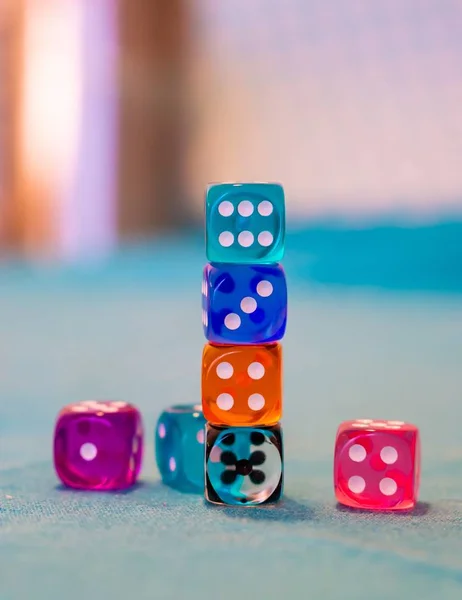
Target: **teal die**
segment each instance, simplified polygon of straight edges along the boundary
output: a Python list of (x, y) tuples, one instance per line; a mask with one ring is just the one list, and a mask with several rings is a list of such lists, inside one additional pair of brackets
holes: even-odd
[(157, 464), (163, 483), (182, 492), (191, 493), (203, 493), (205, 480), (204, 463), (205, 420), (203, 414), (201, 405), (185, 404), (187, 405), (175, 405), (165, 409), (159, 418), (156, 428), (155, 441), (155, 454)]
[(271, 183), (224, 183), (209, 185), (206, 195), (206, 254), (209, 262), (251, 264), (279, 262), (283, 258), (285, 235), (285, 207), (284, 192), (281, 184)]

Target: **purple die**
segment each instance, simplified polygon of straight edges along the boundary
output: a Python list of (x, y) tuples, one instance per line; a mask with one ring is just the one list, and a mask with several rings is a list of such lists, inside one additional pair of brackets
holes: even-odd
[(208, 264), (204, 269), (202, 288), (202, 317), (205, 337), (212, 343), (225, 344), (258, 344), (271, 343), (281, 340), (285, 332), (287, 320), (287, 288), (285, 274), (281, 265)]
[(136, 482), (141, 467), (143, 447), (143, 429), (141, 415), (135, 407), (125, 402), (113, 401), (86, 401), (65, 406), (59, 413), (55, 427), (54, 444), (54, 463), (57, 474), (63, 483), (71, 488), (102, 490), (110, 490), (127, 488)]

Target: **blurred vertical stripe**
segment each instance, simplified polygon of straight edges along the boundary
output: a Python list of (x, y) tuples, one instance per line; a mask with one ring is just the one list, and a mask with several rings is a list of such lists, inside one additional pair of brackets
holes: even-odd
[(118, 205), (120, 233), (124, 236), (140, 236), (161, 229), (177, 227), (188, 221), (186, 198), (184, 165), (187, 140), (186, 113), (189, 102), (187, 85), (189, 33), (190, 28), (187, 2), (183, 0), (120, 0), (118, 22), (120, 51), (119, 72), (120, 82), (118, 170)]
[(116, 173), (117, 163), (117, 63), (118, 59), (117, 36), (117, 13), (115, 0), (82, 0), (80, 51), (82, 59), (79, 135), (72, 182), (64, 192), (59, 220), (60, 238), (60, 254), (70, 258), (103, 253), (113, 248), (117, 241)]
[(7, 84), (5, 108), (5, 120), (12, 120), (2, 143), (5, 159), (2, 172), (3, 203), (6, 227), (4, 238), (6, 245), (29, 255), (48, 256), (61, 251), (60, 216), (65, 195), (72, 186), (79, 133), (81, 84), (81, 6), (79, 2), (54, 0), (39, 2), (32, 0), (14, 0), (1, 15), (2, 23), (6, 23), (9, 34), (2, 42), (2, 48), (7, 50), (7, 70), (2, 75), (2, 84)]
[(24, 26), (20, 145), (21, 150), (19, 183), (20, 187), (19, 200), (24, 212), (25, 249), (30, 254), (62, 254), (62, 235), (61, 218), (75, 182), (75, 168), (80, 137), (82, 87), (83, 83), (82, 45), (83, 3), (70, 0), (48, 0), (41, 2), (26, 0)]
[(21, 60), (23, 15), (22, 2), (13, 0), (0, 2), (0, 248), (10, 248), (16, 245), (22, 236), (21, 218), (19, 205), (15, 200), (17, 193), (16, 185), (17, 179), (15, 172), (17, 163), (18, 147), (19, 114), (16, 108), (20, 99), (20, 68)]

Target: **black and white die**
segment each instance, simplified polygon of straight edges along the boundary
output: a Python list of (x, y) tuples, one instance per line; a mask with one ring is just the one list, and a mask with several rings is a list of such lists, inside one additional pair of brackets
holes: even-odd
[(276, 502), (281, 498), (283, 489), (283, 448), (282, 431), (279, 424), (271, 427), (219, 427), (206, 424), (206, 498), (210, 503), (230, 505), (257, 505)]

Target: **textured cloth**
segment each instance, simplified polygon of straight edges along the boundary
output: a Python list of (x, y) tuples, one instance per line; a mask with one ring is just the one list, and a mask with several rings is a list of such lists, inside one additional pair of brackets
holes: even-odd
[[(311, 258), (302, 244), (287, 252), (286, 264), (289, 288), (289, 323), (284, 345), (285, 398), (284, 427), (286, 464), (285, 500), (276, 508), (218, 508), (206, 506), (202, 497), (178, 493), (160, 484), (153, 457), (153, 432), (159, 412), (169, 404), (196, 402), (200, 399), (200, 365), (203, 340), (200, 311), (201, 268), (205, 260), (202, 243), (173, 241), (137, 252), (124, 252), (107, 265), (51, 270), (4, 266), (0, 273), (0, 600), (123, 599), (169, 600), (209, 598), (348, 600), (459, 600), (462, 596), (462, 316), (460, 296), (316, 285), (305, 276)], [(347, 418), (406, 419), (421, 427), (423, 454), (421, 503), (411, 515), (385, 515), (350, 511), (336, 506), (332, 486), (333, 443), (337, 424)], [(95, 398), (130, 400), (142, 410), (148, 439), (141, 484), (127, 493), (78, 493), (61, 488), (50, 461), (54, 418), (63, 403)], [(321, 270), (322, 257), (313, 263)]]

